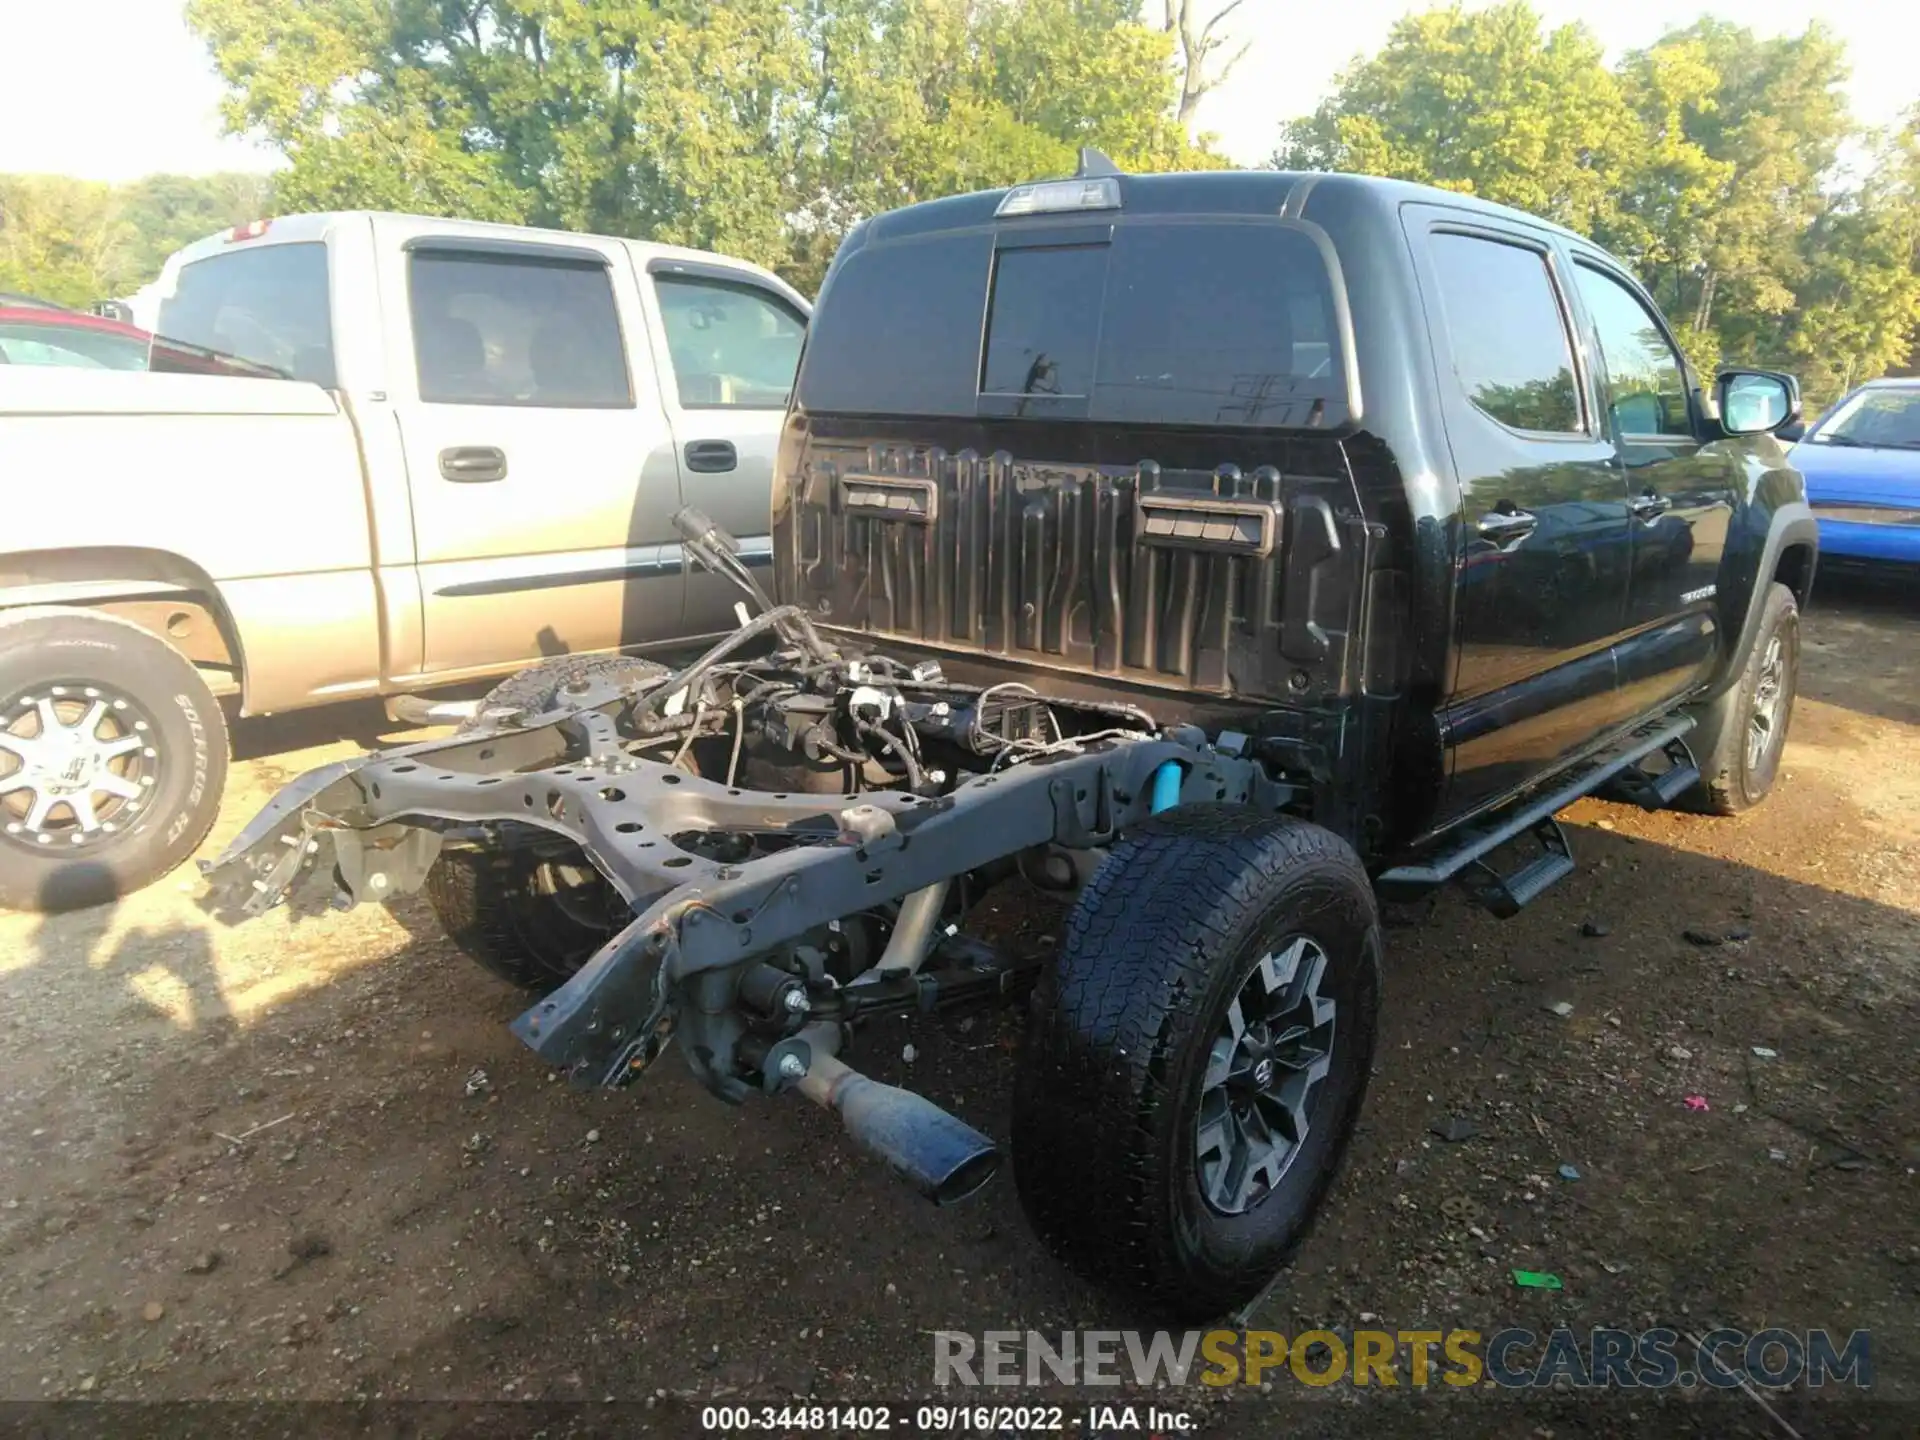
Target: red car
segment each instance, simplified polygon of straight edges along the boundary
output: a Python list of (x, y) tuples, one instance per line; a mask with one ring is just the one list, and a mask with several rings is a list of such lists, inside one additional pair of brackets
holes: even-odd
[(121, 320), (85, 313), (29, 296), (0, 292), (0, 364), (48, 365), (125, 370), (285, 378), (283, 372), (200, 347), (166, 339)]

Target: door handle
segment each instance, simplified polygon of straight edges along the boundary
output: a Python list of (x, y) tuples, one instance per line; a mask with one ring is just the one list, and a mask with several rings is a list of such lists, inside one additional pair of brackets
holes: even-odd
[(445, 480), (460, 483), (479, 483), (505, 480), (507, 473), (507, 458), (500, 448), (488, 446), (456, 446), (440, 450), (438, 457), (439, 470)]
[(1673, 502), (1671, 498), (1649, 492), (1633, 498), (1629, 501), (1629, 510), (1637, 519), (1650, 520), (1664, 513), (1672, 508)]
[(1539, 523), (1538, 516), (1531, 512), (1518, 509), (1493, 511), (1481, 517), (1477, 523), (1479, 533), (1490, 538), (1503, 541), (1519, 538), (1535, 529)]
[(722, 440), (696, 440), (688, 443), (684, 449), (684, 458), (689, 470), (700, 473), (722, 473), (735, 470), (738, 460), (737, 451), (733, 442)]

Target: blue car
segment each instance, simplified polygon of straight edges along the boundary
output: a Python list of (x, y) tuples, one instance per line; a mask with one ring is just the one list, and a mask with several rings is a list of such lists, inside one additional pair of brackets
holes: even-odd
[(1792, 451), (1792, 463), (1805, 477), (1808, 499), (1819, 521), (1821, 562), (1880, 562), (1920, 566), (1920, 378), (1878, 380), (1851, 391), (1810, 429)]

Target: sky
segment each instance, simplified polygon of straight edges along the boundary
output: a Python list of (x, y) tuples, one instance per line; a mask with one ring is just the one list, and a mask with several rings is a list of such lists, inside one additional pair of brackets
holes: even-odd
[[(0, 0), (0, 28), (10, 60), (0, 87), (0, 172), (57, 173), (116, 183), (159, 171), (199, 174), (225, 169), (259, 170), (274, 164), (272, 153), (221, 133), (217, 107), (222, 91), (200, 43), (187, 30), (179, 0)], [(1310, 112), (1348, 62), (1382, 44), (1393, 20), (1426, 0), (1244, 0), (1234, 17), (1234, 33), (1254, 46), (1230, 80), (1201, 106), (1199, 128), (1216, 132), (1222, 149), (1240, 163), (1261, 163), (1273, 152), (1280, 122)], [(1823, 17), (1847, 42), (1855, 73), (1850, 92), (1857, 116), (1869, 123), (1886, 123), (1920, 99), (1920, 8), (1911, 0), (1825, 0)], [(1692, 19), (1694, 7), (1655, 0), (1533, 0), (1550, 25), (1582, 19), (1613, 54), (1652, 42), (1665, 28)], [(1713, 8), (1766, 35), (1803, 30), (1815, 7), (1811, 0), (1723, 0)]]

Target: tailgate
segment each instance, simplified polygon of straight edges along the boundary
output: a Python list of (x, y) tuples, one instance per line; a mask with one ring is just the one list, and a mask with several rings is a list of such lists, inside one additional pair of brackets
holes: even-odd
[[(1166, 689), (1298, 703), (1341, 683), (1346, 637), (1357, 624), (1366, 535), (1343, 449), (1335, 440), (1240, 436), (1157, 440), (1167, 458), (1115, 465), (1085, 451), (1116, 443), (1112, 432), (1063, 426), (968, 426), (950, 447), (878, 438), (832, 436), (818, 416), (778, 498), (775, 541), (781, 599), (806, 604), (827, 627), (956, 654), (996, 657)], [(1009, 445), (1044, 437), (1072, 459), (1021, 458)], [(1247, 463), (1204, 461), (1239, 451)]]

